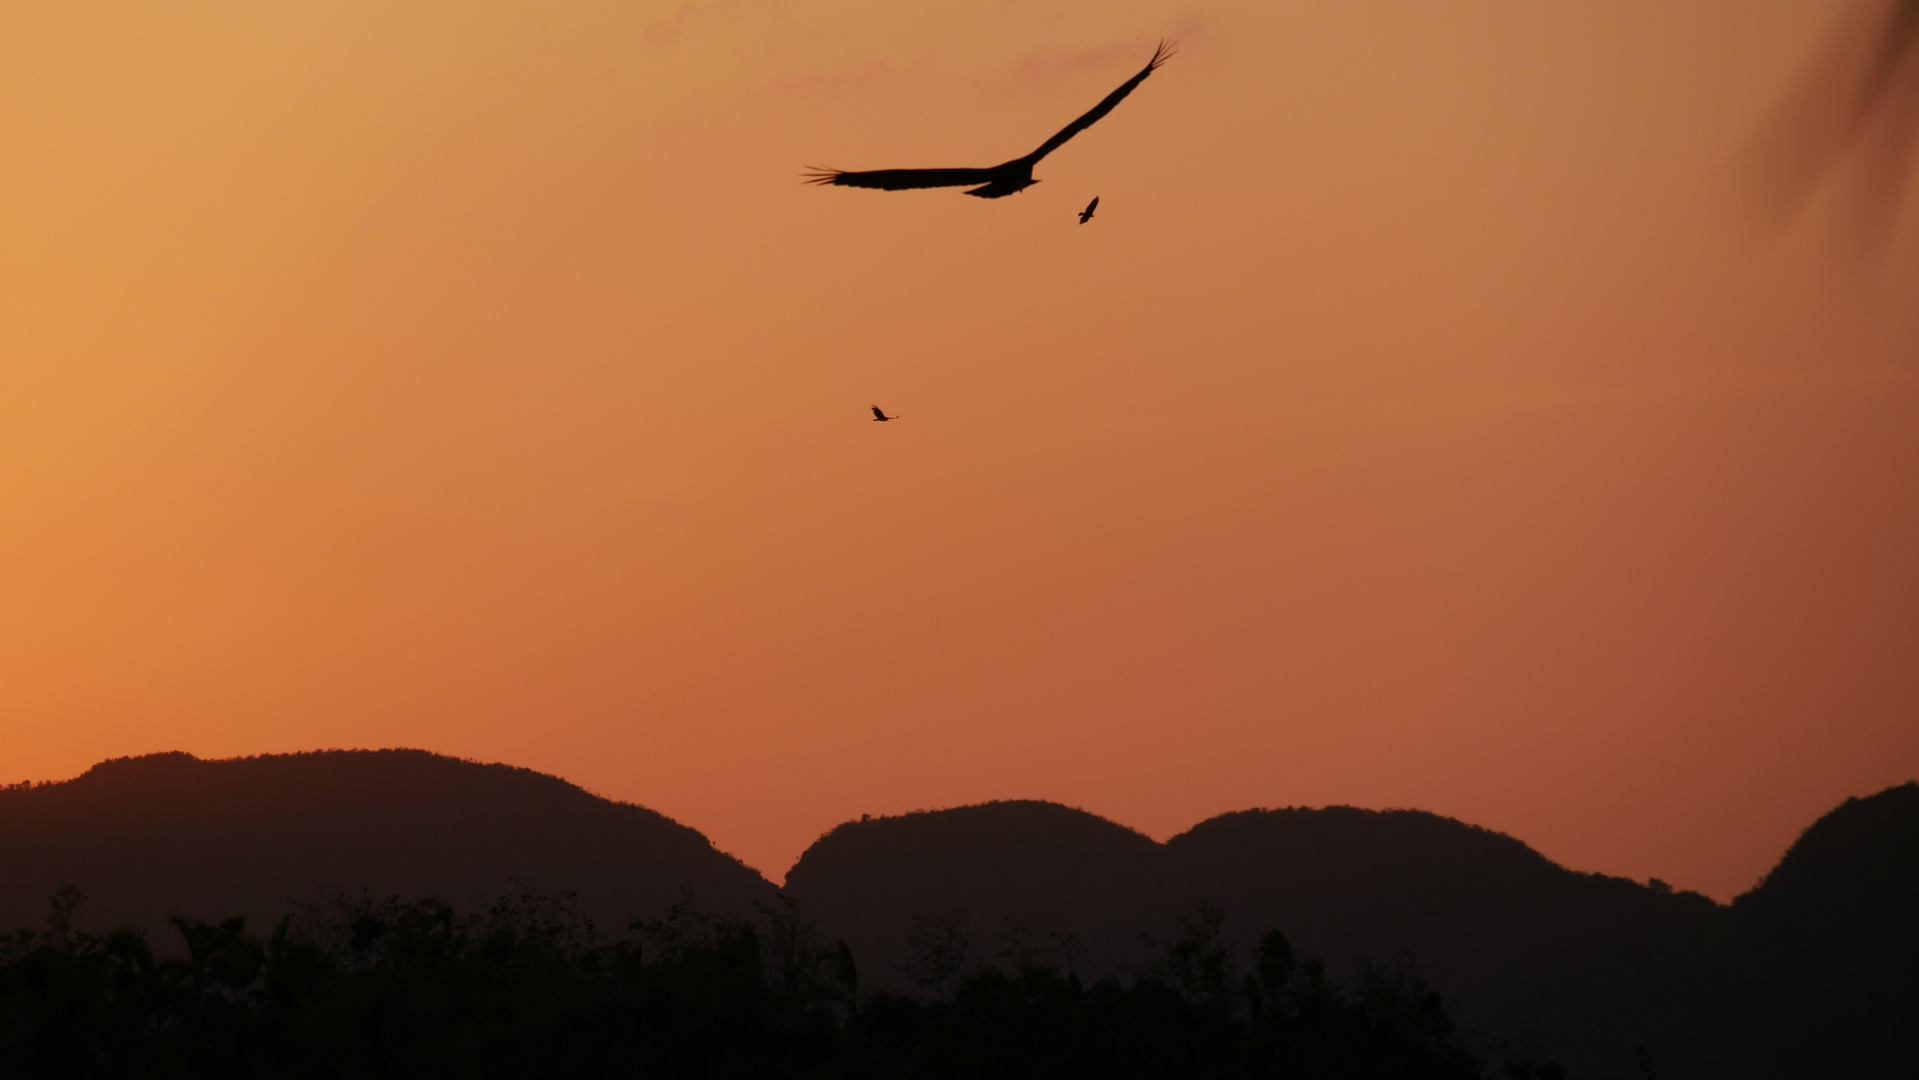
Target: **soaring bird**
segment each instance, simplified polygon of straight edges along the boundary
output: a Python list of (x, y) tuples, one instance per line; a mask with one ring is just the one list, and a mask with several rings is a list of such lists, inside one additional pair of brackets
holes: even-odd
[(893, 416), (886, 415), (877, 405), (871, 407), (874, 417), (874, 422), (884, 422), (898, 419), (897, 415)]
[(1094, 212), (1099, 202), (1099, 198), (1096, 196), (1089, 203), (1084, 210), (1079, 213), (1078, 220), (1081, 225), (1085, 224), (1094, 216)]
[(890, 169), (856, 172), (818, 168), (807, 174), (806, 183), (894, 190), (977, 185), (964, 193), (984, 198), (997, 198), (1018, 192), (1037, 182), (1031, 174), (1039, 161), (1109, 112), (1174, 53), (1169, 43), (1161, 41), (1147, 66), (1093, 107), (1027, 155), (987, 168)]

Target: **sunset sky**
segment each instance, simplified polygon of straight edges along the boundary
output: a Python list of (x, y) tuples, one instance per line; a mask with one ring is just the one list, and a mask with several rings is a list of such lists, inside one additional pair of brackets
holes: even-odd
[[(1844, 170), (1789, 223), (1754, 212), (1750, 146), (1822, 46), (1839, 6), (1802, 0), (1245, 0), (788, 0), (120, 2), (0, 4), (0, 782), (69, 778), (104, 758), (179, 748), (207, 758), (331, 747), (409, 746), (531, 767), (674, 816), (778, 881), (806, 844), (845, 818), (1004, 798), (1052, 798), (1164, 838), (1218, 812), (1264, 805), (1417, 806), (1513, 834), (1563, 864), (1733, 897), (1833, 805), (1919, 774), (1919, 190), (1877, 268), (1843, 244)], [(802, 186), (804, 167), (989, 165), (1024, 153), (1139, 69), (1163, 36), (1181, 52), (1109, 116), (1039, 165), (1040, 185), (1000, 201)]]

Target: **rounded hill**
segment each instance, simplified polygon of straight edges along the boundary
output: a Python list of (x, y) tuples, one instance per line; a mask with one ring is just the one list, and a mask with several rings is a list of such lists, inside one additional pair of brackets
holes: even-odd
[(878, 985), (899, 985), (914, 953), (914, 939), (929, 933), (957, 933), (980, 958), (1023, 947), (1058, 948), (1056, 935), (1068, 935), (1098, 962), (1132, 949), (1139, 931), (1151, 925), (1160, 845), (1147, 836), (1084, 811), (1044, 801), (1001, 801), (950, 809), (846, 822), (829, 832), (806, 851), (788, 874), (785, 890), (827, 935), (845, 939), (862, 959), (862, 977)]
[(206, 761), (178, 752), (105, 761), (72, 781), (0, 791), (0, 928), (41, 924), (50, 894), (64, 882), (77, 886), (88, 899), (77, 920), (86, 927), (137, 926), (159, 939), (174, 915), (212, 919), (244, 914), (255, 927), (329, 897), (438, 897), (465, 908), (490, 903), (512, 890), (576, 894), (580, 911), (603, 926), (622, 930), (631, 920), (656, 917), (685, 896), (715, 912), (744, 912), (775, 895), (770, 883), (693, 830), (649, 809), (598, 797), (562, 780), (522, 768), (472, 762), (416, 750), (350, 750)]

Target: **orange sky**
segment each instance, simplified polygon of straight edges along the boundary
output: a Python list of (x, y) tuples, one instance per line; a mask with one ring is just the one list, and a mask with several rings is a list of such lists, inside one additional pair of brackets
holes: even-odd
[[(176, 748), (208, 757), (323, 747), (410, 746), (527, 765), (676, 816), (777, 880), (810, 840), (845, 817), (1006, 797), (1050, 797), (1165, 837), (1221, 810), (1280, 805), (1420, 806), (1514, 834), (1572, 868), (1665, 879), (1724, 899), (1749, 886), (1812, 818), (1844, 799), (1919, 775), (1919, 232), (1908, 219), (1876, 280), (1838, 258), (1821, 204), (1779, 239), (1753, 231), (1736, 162), (1832, 22), (1833, 6), (1785, 0), (1390, 3), (667, 1), (72, 3), (0, 6), (0, 781), (70, 777), (100, 758)], [(1041, 185), (1004, 200), (802, 187), (803, 166), (988, 165), (1026, 151), (1139, 68), (1162, 35), (1182, 52), (1109, 117), (1040, 165)]]

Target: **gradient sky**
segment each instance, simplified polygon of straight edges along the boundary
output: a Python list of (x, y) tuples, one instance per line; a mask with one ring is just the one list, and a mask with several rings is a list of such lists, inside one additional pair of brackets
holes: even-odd
[[(1272, 2), (771, 0), (67, 3), (0, 6), (0, 781), (72, 777), (100, 758), (180, 748), (207, 757), (331, 747), (409, 746), (533, 767), (686, 821), (776, 880), (815, 836), (848, 817), (1011, 797), (1053, 798), (1165, 837), (1217, 812), (1262, 805), (1418, 806), (1513, 834), (1572, 868), (1663, 879), (1725, 899), (1752, 885), (1808, 822), (1843, 799), (1919, 776), (1919, 236), (1910, 211), (1882, 270), (1863, 274), (1831, 240), (1842, 182), (1781, 233), (1756, 228), (1739, 162), (1832, 23), (1834, 5), (1793, 0)], [(1038, 187), (1004, 200), (802, 187), (804, 166), (988, 165), (1025, 152), (1139, 68), (1163, 35), (1182, 52), (1110, 116), (1040, 165)]]

